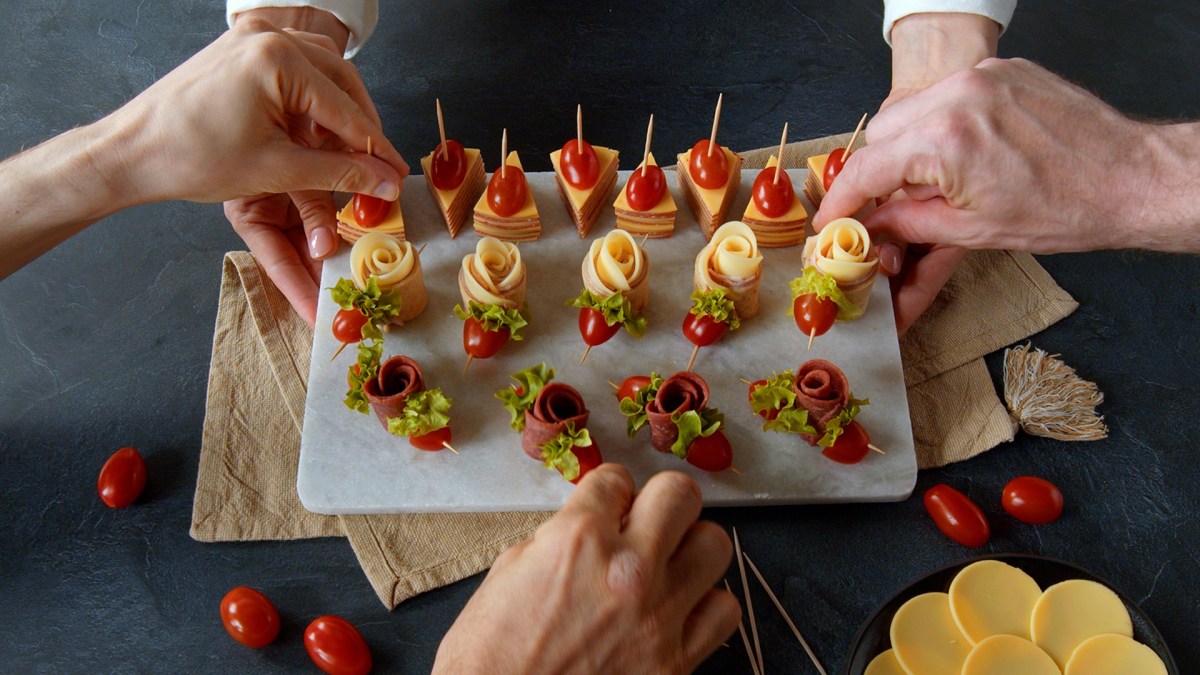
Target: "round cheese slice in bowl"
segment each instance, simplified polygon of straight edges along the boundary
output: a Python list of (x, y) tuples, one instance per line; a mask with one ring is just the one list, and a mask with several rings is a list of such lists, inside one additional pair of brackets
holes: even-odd
[(1090, 638), (1079, 644), (1070, 657), (1064, 671), (1065, 675), (1167, 675), (1168, 671), (1164, 663), (1151, 648), (1123, 635), (1105, 634)]
[(1024, 571), (998, 560), (983, 560), (969, 565), (957, 573), (949, 588), (949, 604), (957, 626), (973, 645), (995, 635), (1012, 635), (1028, 640), (1030, 636), (1030, 620), (1034, 606), (1043, 593), (1035, 580)]
[(1121, 599), (1109, 588), (1097, 582), (1081, 579), (1073, 579), (1049, 586), (1035, 605), (1031, 619), (1030, 630), (1032, 641), (1052, 656), (1060, 668), (1064, 668), (1076, 648), (1087, 639), (1098, 635), (1112, 633), (1132, 638), (1133, 628), (1129, 613)]
[(894, 650), (888, 649), (878, 655), (871, 661), (863, 672), (863, 675), (908, 675), (895, 656)]
[(910, 599), (901, 606), (891, 621), (890, 632), (891, 645), (896, 657), (905, 672), (925, 675), (960, 675), (965, 660), (971, 649), (970, 643), (957, 627), (950, 610), (948, 594), (935, 592), (918, 595)]
[(1061, 671), (1052, 658), (1041, 649), (1026, 639), (1011, 635), (994, 635), (976, 644), (964, 662), (962, 675), (1060, 675)]

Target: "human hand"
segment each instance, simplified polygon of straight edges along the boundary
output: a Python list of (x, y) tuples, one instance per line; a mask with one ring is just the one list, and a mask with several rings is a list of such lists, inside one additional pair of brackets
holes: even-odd
[(684, 474), (666, 471), (653, 476), (635, 498), (632, 477), (620, 466), (605, 464), (587, 474), (559, 513), (539, 528), (533, 537), (502, 554), (439, 646), (434, 673), (688, 673), (736, 630), (741, 608), (731, 593), (713, 587), (728, 567), (733, 547), (723, 529), (710, 522), (697, 520), (702, 505), (698, 486)]

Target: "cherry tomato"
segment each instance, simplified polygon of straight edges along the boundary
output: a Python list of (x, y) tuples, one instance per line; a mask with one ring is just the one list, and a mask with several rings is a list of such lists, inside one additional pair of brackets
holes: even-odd
[(925, 492), (923, 500), (925, 507), (939, 529), (947, 536), (958, 543), (970, 547), (980, 547), (987, 543), (990, 536), (990, 529), (987, 519), (977, 505), (961, 492), (945, 484), (937, 484)]
[(651, 383), (651, 378), (644, 375), (634, 375), (626, 378), (622, 383), (615, 394), (619, 402), (627, 399), (636, 400), (637, 393)]
[(372, 660), (369, 648), (362, 636), (352, 624), (335, 615), (325, 615), (315, 619), (305, 630), (304, 641), (307, 652), (312, 660), (322, 671), (331, 675), (364, 675), (369, 672), (372, 666)]
[(634, 210), (643, 212), (651, 210), (660, 202), (666, 189), (666, 181), (664, 172), (657, 166), (651, 165), (645, 167), (645, 172), (640, 168), (635, 170), (631, 176), (626, 186), (626, 196), (630, 206)]
[(869, 447), (870, 439), (865, 429), (856, 421), (852, 421), (844, 429), (842, 434), (838, 437), (832, 446), (821, 450), (824, 456), (836, 462), (844, 464), (855, 464), (863, 460), (870, 452)]
[(521, 169), (513, 166), (507, 166), (504, 170), (504, 176), (500, 170), (495, 171), (487, 187), (488, 202), (493, 211), (498, 215), (504, 217), (512, 216), (523, 208), (527, 198), (527, 187), (525, 177)]
[(358, 343), (362, 338), (361, 329), (367, 323), (368, 317), (357, 309), (342, 309), (336, 313), (332, 323), (332, 331), (335, 339), (343, 343)]
[(494, 331), (488, 330), (474, 318), (467, 318), (464, 322), (463, 340), (464, 350), (467, 354), (475, 358), (489, 358), (495, 355), (509, 339), (510, 333), (509, 328), (503, 328)]
[(421, 450), (428, 451), (440, 451), (451, 443), (452, 437), (451, 427), (446, 426), (421, 435), (410, 436), (409, 439), (411, 445)]
[(111, 508), (124, 508), (134, 503), (144, 488), (147, 476), (146, 466), (143, 459), (136, 449), (129, 447), (124, 447), (115, 452), (104, 464), (98, 477), (97, 488), (100, 497), (105, 504)]
[(719, 472), (729, 468), (732, 464), (732, 447), (722, 431), (718, 430), (711, 435), (706, 437), (702, 436), (695, 439), (688, 448), (687, 455), (687, 462), (705, 471), (712, 472)]
[[(760, 379), (749, 384), (748, 398), (753, 410), (753, 395), (756, 390), (767, 384), (767, 379)], [(767, 420), (772, 420), (776, 419), (779, 413), (778, 409), (758, 411), (757, 414)]]
[(256, 649), (264, 647), (274, 641), (280, 630), (280, 617), (273, 603), (264, 595), (255, 589), (240, 586), (232, 589), (225, 595), (220, 604), (220, 613), (223, 624), (230, 636), (240, 644)]
[(592, 146), (584, 140), (581, 146), (578, 139), (571, 139), (566, 142), (562, 148), (560, 159), (561, 171), (566, 182), (573, 187), (583, 190), (588, 189), (595, 185), (599, 178), (600, 168), (598, 157)]
[(580, 465), (579, 474), (571, 483), (576, 484), (590, 471), (603, 463), (603, 459), (597, 443), (594, 438), (591, 446), (576, 446), (571, 449), (575, 455)]
[(375, 227), (385, 220), (391, 208), (391, 202), (368, 195), (360, 194), (355, 194), (353, 198), (353, 211), (356, 222), (360, 227), (367, 228)]
[(726, 323), (718, 321), (709, 315), (701, 316), (688, 312), (683, 322), (682, 329), (684, 336), (695, 345), (703, 347), (713, 344), (724, 335), (728, 327)]
[(467, 160), (463, 146), (456, 140), (446, 140), (444, 147), (440, 142), (434, 152), (430, 167), (430, 179), (436, 189), (443, 190), (451, 190), (458, 187), (464, 180), (467, 170)]
[(791, 208), (795, 199), (794, 190), (790, 179), (785, 171), (780, 171), (779, 180), (775, 181), (776, 169), (772, 167), (762, 170), (755, 179), (752, 190), (752, 197), (757, 208), (767, 217), (775, 218), (785, 215)]
[(842, 170), (850, 155), (846, 152), (845, 148), (837, 148), (830, 153), (826, 162), (823, 178), (823, 185), (825, 190), (829, 190), (836, 177)]
[(814, 335), (819, 336), (825, 334), (832, 326), (836, 320), (838, 309), (837, 304), (829, 298), (819, 299), (815, 293), (804, 293), (795, 299), (793, 305), (793, 314), (796, 325), (805, 336)]
[(728, 181), (729, 175), (728, 161), (722, 148), (718, 144), (713, 149), (711, 155), (708, 155), (709, 139), (701, 139), (692, 147), (689, 164), (689, 172), (693, 181), (699, 186), (706, 189), (714, 189), (721, 188)]
[(1002, 505), (1007, 512), (1019, 520), (1031, 524), (1045, 524), (1055, 521), (1062, 513), (1064, 501), (1061, 491), (1052, 483), (1039, 477), (1029, 476), (1022, 476), (1012, 479), (1005, 487), (1002, 494)]
[(587, 345), (596, 346), (602, 344), (612, 338), (621, 328), (620, 322), (609, 326), (602, 312), (589, 307), (584, 307), (579, 310), (578, 325), (581, 336)]

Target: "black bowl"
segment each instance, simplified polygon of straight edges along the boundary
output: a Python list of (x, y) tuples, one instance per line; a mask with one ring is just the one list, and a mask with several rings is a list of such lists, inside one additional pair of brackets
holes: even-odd
[(1083, 579), (1098, 582), (1113, 590), (1120, 598), (1129, 612), (1132, 621), (1134, 638), (1154, 651), (1162, 660), (1170, 675), (1179, 675), (1179, 671), (1161, 635), (1147, 616), (1124, 594), (1108, 582), (1085, 570), (1070, 563), (1050, 558), (1024, 554), (997, 554), (974, 558), (949, 565), (913, 581), (887, 600), (869, 616), (855, 638), (845, 671), (846, 675), (861, 675), (874, 657), (890, 648), (890, 624), (895, 613), (910, 598), (929, 592), (946, 592), (956, 574), (967, 565), (983, 560), (999, 560), (1022, 570), (1028, 574), (1044, 589), (1059, 582), (1071, 579)]

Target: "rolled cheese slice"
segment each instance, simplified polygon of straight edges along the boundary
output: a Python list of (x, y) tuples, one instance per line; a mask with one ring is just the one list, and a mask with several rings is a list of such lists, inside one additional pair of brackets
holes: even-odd
[(802, 258), (805, 266), (812, 265), (819, 271), (833, 278), (848, 298), (859, 310), (853, 317), (838, 317), (843, 318), (858, 318), (866, 309), (874, 281), (878, 271), (878, 257), (871, 245), (869, 233), (859, 221), (849, 217), (833, 220), (820, 233), (806, 240)]
[(1070, 657), (1064, 670), (1065, 675), (1167, 675), (1168, 671), (1162, 660), (1151, 648), (1123, 635), (1105, 634), (1090, 638), (1079, 644)]
[(733, 301), (739, 318), (745, 320), (757, 315), (759, 307), (759, 286), (762, 271), (761, 267), (763, 258), (759, 252), (756, 237), (752, 229), (742, 221), (732, 221), (724, 224), (717, 229), (709, 243), (701, 250), (695, 259), (693, 289), (699, 291), (724, 290)]
[(640, 314), (648, 304), (650, 291), (648, 282), (649, 262), (643, 250), (628, 232), (621, 230), (614, 230), (592, 242), (589, 251), (582, 264), (582, 272), (584, 287), (599, 299), (605, 299), (616, 293), (623, 294), (635, 314)]
[(1010, 635), (994, 635), (977, 643), (964, 662), (962, 675), (1061, 675), (1061, 671), (1050, 656), (1031, 642), (1023, 638)]
[(525, 303), (526, 268), (516, 245), (490, 237), (484, 237), (477, 243), (475, 253), (464, 256), (459, 272), (458, 280), (464, 308), (472, 301), (485, 305), (495, 305), (508, 309), (520, 309)]
[(360, 237), (351, 248), (351, 272), (354, 283), (360, 290), (364, 289), (369, 278), (375, 277), (381, 290), (397, 289), (402, 301), (400, 313), (393, 319), (393, 323), (402, 324), (412, 320), (424, 310), (427, 304), (427, 296), (419, 256), (411, 243), (398, 241), (393, 237), (377, 232), (371, 232)]
[(958, 627), (974, 645), (992, 636), (1006, 634), (1028, 639), (1032, 611), (1042, 592), (1036, 581), (1022, 570), (997, 560), (984, 560), (969, 565), (957, 573), (948, 590), (951, 611)]
[(1030, 629), (1032, 641), (1052, 656), (1060, 668), (1065, 668), (1075, 649), (1086, 640), (1097, 635), (1112, 633), (1132, 637), (1132, 623), (1125, 605), (1114, 592), (1102, 584), (1085, 579), (1074, 579), (1058, 583), (1046, 589), (1034, 607)]
[(959, 630), (951, 615), (947, 593), (925, 593), (911, 598), (902, 605), (893, 618), (890, 627), (890, 639), (895, 656), (906, 672), (927, 675), (960, 675), (965, 660), (971, 649), (971, 645)]

